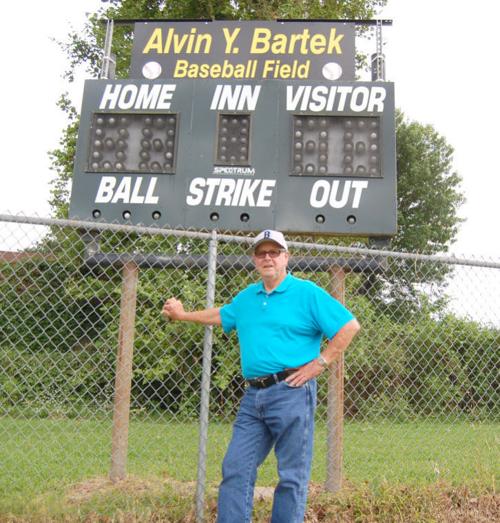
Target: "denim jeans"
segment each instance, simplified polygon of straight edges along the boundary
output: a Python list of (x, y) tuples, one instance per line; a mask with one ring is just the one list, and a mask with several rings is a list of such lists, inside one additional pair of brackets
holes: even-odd
[(260, 389), (251, 386), (245, 391), (233, 429), (233, 434), (222, 467), (223, 479), (219, 488), (218, 511), (218, 523), (245, 523), (251, 521), (254, 489), (258, 468), (274, 446), (278, 467), (279, 482), (274, 493), (271, 523), (298, 523), (303, 521), (306, 504), (312, 457), (314, 424), (314, 413), (316, 405), (316, 380), (311, 380), (300, 387), (292, 387), (284, 381), (266, 388)]

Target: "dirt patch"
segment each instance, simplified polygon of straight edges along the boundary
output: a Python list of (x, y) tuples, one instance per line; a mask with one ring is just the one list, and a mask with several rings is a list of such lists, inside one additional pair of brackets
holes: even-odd
[(275, 487), (256, 487), (254, 493), (254, 500), (258, 501), (271, 500), (273, 497)]
[(176, 480), (172, 478), (165, 478), (163, 482), (164, 485), (167, 484), (173, 488), (175, 492), (182, 496), (188, 496), (193, 497), (196, 491), (196, 482), (194, 481), (188, 482), (184, 482)]
[(164, 482), (158, 479), (149, 480), (132, 476), (128, 476), (123, 480), (113, 482), (107, 478), (103, 477), (92, 478), (73, 486), (67, 491), (66, 500), (70, 503), (75, 504), (79, 504), (87, 501), (95, 495), (106, 495), (115, 492), (125, 493), (135, 496), (143, 494), (153, 494), (161, 490)]
[(462, 499), (456, 499), (456, 496), (448, 496), (448, 506), (444, 511), (444, 517), (443, 521), (447, 523), (496, 523), (500, 522), (500, 495), (489, 494), (476, 497), (467, 496)]
[[(154, 494), (159, 492), (167, 485), (173, 489), (179, 496), (194, 496), (196, 489), (196, 481), (184, 482), (168, 477), (161, 479), (147, 479), (132, 476), (128, 476), (123, 480), (113, 482), (107, 478), (103, 477), (92, 478), (72, 486), (67, 492), (66, 499), (70, 504), (79, 504), (87, 501), (95, 495), (106, 495), (118, 492), (138, 496), (142, 494)], [(274, 492), (274, 487), (256, 487), (254, 497), (255, 501), (263, 501), (272, 499)], [(217, 488), (209, 487), (210, 494), (216, 495)]]

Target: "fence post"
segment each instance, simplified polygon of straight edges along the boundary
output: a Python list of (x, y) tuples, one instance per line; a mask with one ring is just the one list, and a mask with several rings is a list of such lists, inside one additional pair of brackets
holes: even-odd
[(132, 262), (123, 264), (123, 276), (120, 312), (119, 340), (118, 345), (116, 369), (112, 440), (112, 448), (110, 478), (113, 482), (124, 479), (126, 475), (126, 470), (131, 389), (133, 349), (136, 307), (136, 295), (138, 276), (138, 266)]
[[(342, 354), (333, 364), (329, 370), (328, 381), (327, 422), (327, 476), (325, 486), (326, 490), (333, 493), (337, 492), (341, 489), (342, 483), (343, 451), (344, 397), (344, 357)], [(339, 267), (333, 267), (331, 273), (331, 293), (337, 300), (343, 304), (345, 303), (345, 270)]]
[[(198, 461), (196, 496), (196, 523), (202, 523), (204, 520), (204, 508), (206, 481), (206, 463), (208, 431), (211, 370), (213, 326), (206, 326), (204, 336), (201, 393), (200, 416), (199, 446)], [(211, 309), (214, 305), (216, 274), (217, 248), (217, 235), (216, 231), (212, 231), (212, 235), (209, 244), (208, 263), (206, 307)]]

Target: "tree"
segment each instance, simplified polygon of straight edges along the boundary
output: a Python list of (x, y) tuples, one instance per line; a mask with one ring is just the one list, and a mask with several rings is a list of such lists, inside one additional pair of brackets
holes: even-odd
[(455, 239), (461, 219), (457, 216), (458, 208), (465, 201), (459, 189), (461, 178), (452, 170), (453, 149), (446, 141), (432, 126), (408, 121), (401, 112), (397, 114), (396, 123), (398, 202), (398, 233), (391, 245), (396, 250), (404, 250), (429, 254), (444, 252)]
[[(406, 119), (403, 113), (398, 112), (396, 119), (398, 206), (398, 232), (392, 241), (391, 250), (433, 254), (446, 252), (456, 236), (461, 219), (457, 216), (458, 210), (464, 199), (459, 189), (461, 179), (453, 169), (453, 149), (433, 127)], [(387, 314), (403, 321), (422, 307), (434, 314), (445, 309), (444, 284), (452, 268), (444, 264), (425, 262), (418, 262), (395, 258), (391, 260), (389, 269), (377, 275), (373, 274), (364, 279), (360, 288), (361, 292), (370, 294), (381, 310)]]

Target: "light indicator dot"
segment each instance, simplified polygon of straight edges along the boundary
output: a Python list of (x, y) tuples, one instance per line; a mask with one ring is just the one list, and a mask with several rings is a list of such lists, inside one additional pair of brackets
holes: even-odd
[(316, 146), (315, 142), (311, 140), (310, 140), (306, 142), (306, 151), (309, 153), (313, 153), (316, 147)]
[(366, 151), (366, 145), (364, 142), (360, 141), (359, 140), (356, 144), (356, 153), (359, 154), (364, 154)]

